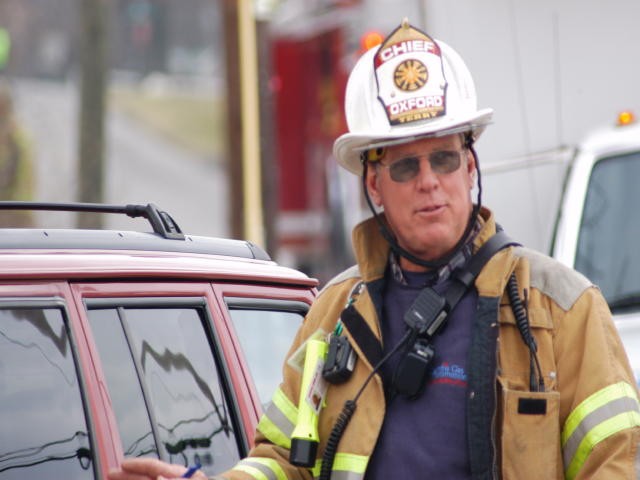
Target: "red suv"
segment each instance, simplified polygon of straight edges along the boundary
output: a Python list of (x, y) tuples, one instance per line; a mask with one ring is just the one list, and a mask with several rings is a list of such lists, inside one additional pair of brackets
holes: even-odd
[(0, 229), (0, 479), (37, 478), (75, 480), (101, 478), (124, 457), (148, 456), (186, 465), (199, 463), (209, 476), (227, 469), (247, 453), (261, 409), (280, 379), (282, 361), (296, 331), (316, 293), (316, 281), (299, 272), (275, 264), (264, 251), (249, 242), (184, 235), (169, 216), (152, 205), (34, 204), (0, 202), (0, 210), (21, 209), (105, 212), (148, 218), (154, 233), (96, 230)]

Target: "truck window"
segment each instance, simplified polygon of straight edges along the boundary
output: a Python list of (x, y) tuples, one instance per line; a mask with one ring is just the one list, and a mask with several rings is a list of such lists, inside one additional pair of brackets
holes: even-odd
[[(144, 307), (126, 306), (118, 308), (89, 309), (89, 317), (96, 339), (119, 426), (124, 449), (128, 454), (159, 457), (172, 463), (193, 464), (199, 463), (206, 474), (212, 475), (230, 468), (241, 458), (240, 446), (236, 437), (236, 424), (222, 382), (223, 375), (217, 364), (205, 323), (203, 308), (170, 306)], [(119, 328), (120, 332), (116, 335), (104, 331)], [(131, 417), (146, 417), (131, 422)]]
[(231, 315), (234, 327), (252, 376), (261, 404), (266, 405), (270, 400), (272, 395), (282, 379), (282, 367), (287, 353), (309, 307), (306, 303), (300, 302), (230, 297), (226, 297), (226, 301)]
[(614, 156), (600, 160), (594, 167), (589, 181), (577, 245), (575, 268), (584, 274), (599, 286), (612, 308), (640, 306), (640, 251), (637, 247), (637, 240), (640, 235), (640, 216), (636, 210), (640, 204), (640, 189), (637, 185), (637, 180), (640, 176), (640, 151), (624, 155)]
[(77, 372), (65, 316), (61, 308), (0, 308), (0, 402), (3, 407), (0, 411), (0, 478), (7, 480), (28, 478), (95, 479), (94, 463)]

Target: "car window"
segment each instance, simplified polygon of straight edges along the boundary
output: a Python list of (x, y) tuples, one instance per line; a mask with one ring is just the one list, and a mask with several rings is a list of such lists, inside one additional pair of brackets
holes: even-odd
[[(128, 409), (129, 405), (138, 410), (148, 404), (148, 418), (134, 426), (126, 424), (122, 432), (123, 448), (137, 455), (158, 456), (173, 463), (201, 464), (204, 472), (211, 475), (228, 469), (241, 458), (241, 454), (231, 410), (222, 383), (222, 377), (209, 341), (201, 308), (175, 307), (137, 308), (126, 307), (115, 309), (88, 309), (92, 326), (100, 322), (109, 322), (110, 326), (101, 325), (94, 330), (110, 393), (114, 399), (114, 409), (120, 425), (127, 423), (130, 417), (137, 414)], [(116, 336), (101, 334), (110, 328), (120, 328), (122, 333)], [(113, 358), (123, 351), (124, 340), (129, 354), (122, 354), (127, 360)], [(130, 365), (123, 367), (134, 380), (127, 380), (122, 374), (122, 363)], [(109, 342), (122, 344), (115, 351)]]
[(158, 451), (153, 433), (150, 419), (148, 415), (141, 384), (138, 380), (134, 360), (120, 321), (120, 315), (116, 309), (98, 309), (89, 311), (89, 319), (100, 354), (103, 360), (103, 366), (109, 389), (111, 399), (115, 412), (125, 457), (137, 456), (158, 457)]
[(640, 205), (640, 190), (635, 183), (640, 176), (640, 152), (631, 154), (611, 157), (600, 161), (594, 166), (588, 186), (577, 246), (575, 268), (599, 286), (612, 308), (628, 305), (637, 308), (640, 303), (640, 251), (637, 247), (637, 240), (640, 236), (640, 216), (634, 210), (635, 206)]
[(30, 478), (95, 479), (93, 458), (77, 372), (65, 317), (61, 308), (0, 308), (0, 403), (3, 407), (0, 411), (0, 479), (5, 480)]
[(299, 302), (238, 298), (226, 298), (226, 300), (237, 336), (240, 342), (242, 350), (248, 364), (260, 401), (264, 406), (269, 402), (273, 393), (282, 379), (282, 367), (287, 353), (308, 309), (307, 303)]

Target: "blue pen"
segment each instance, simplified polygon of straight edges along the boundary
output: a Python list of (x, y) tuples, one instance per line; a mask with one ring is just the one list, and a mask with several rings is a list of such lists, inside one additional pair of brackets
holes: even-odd
[(197, 471), (201, 468), (201, 465), (198, 463), (195, 464), (197, 465), (188, 468), (188, 470), (183, 474), (181, 478), (191, 478), (195, 473)]

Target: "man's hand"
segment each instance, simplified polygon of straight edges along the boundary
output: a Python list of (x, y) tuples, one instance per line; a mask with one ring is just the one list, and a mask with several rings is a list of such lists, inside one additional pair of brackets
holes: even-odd
[[(147, 458), (132, 458), (123, 460), (120, 469), (111, 470), (108, 476), (109, 480), (148, 480), (179, 479), (188, 469), (181, 465), (167, 463), (157, 459)], [(191, 478), (195, 480), (207, 480), (206, 475), (201, 471), (196, 471)]]

